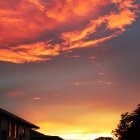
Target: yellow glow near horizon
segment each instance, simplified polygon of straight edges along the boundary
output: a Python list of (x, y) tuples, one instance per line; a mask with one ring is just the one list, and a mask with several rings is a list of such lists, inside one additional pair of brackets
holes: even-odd
[(64, 138), (66, 140), (93, 140), (99, 137), (112, 137), (112, 135), (110, 134), (105, 133), (107, 134), (103, 133), (100, 133), (102, 134), (70, 134), (60, 135), (60, 137)]
[[(98, 137), (103, 136), (107, 136), (112, 137), (111, 132), (115, 128), (120, 117), (119, 114), (113, 111), (108, 112), (103, 109), (102, 111), (97, 111), (91, 112), (93, 111), (89, 108), (83, 107), (83, 106), (78, 107), (77, 106), (78, 110), (82, 109), (83, 111), (86, 110), (86, 114), (81, 114), (84, 112), (78, 112), (78, 115), (76, 112), (77, 109), (72, 107), (59, 107), (58, 105), (56, 110), (59, 110), (59, 112), (52, 112), (55, 110), (51, 109), (51, 111), (48, 115), (47, 113), (47, 119), (45, 119), (39, 122), (36, 119), (36, 123), (39, 127), (40, 125), (40, 130), (38, 130), (38, 131), (47, 135), (54, 135), (59, 136), (67, 140), (92, 140)], [(66, 110), (73, 110), (73, 114), (75, 114), (75, 117), (71, 116), (71, 114)], [(65, 111), (65, 114), (61, 115), (61, 110)], [(55, 114), (60, 114), (56, 117), (55, 118)]]
[(82, 126), (85, 127), (85, 129), (77, 126), (78, 127), (74, 126), (76, 127), (70, 126), (66, 126), (63, 124), (55, 124), (55, 125), (52, 123), (40, 123), (41, 129), (39, 130), (40, 132), (45, 134), (48, 135), (54, 135), (59, 136), (65, 139), (66, 140), (94, 140), (95, 138), (102, 137), (112, 137), (111, 131), (106, 129), (106, 130), (97, 131), (97, 129), (94, 133), (94, 131), (90, 131), (90, 128), (86, 128), (86, 127), (87, 126)]

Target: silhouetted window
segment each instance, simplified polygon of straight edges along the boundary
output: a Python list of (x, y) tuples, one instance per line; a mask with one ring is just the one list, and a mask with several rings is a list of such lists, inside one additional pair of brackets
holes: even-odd
[(23, 140), (25, 137), (25, 128), (23, 127), (21, 127), (20, 137), (19, 140)]
[(10, 122), (9, 125), (9, 133), (8, 131), (9, 137), (13, 137), (16, 138), (17, 136), (16, 132), (17, 134), (17, 125), (13, 123)]
[(23, 139), (25, 136), (25, 129), (26, 128), (22, 127), (22, 131)]

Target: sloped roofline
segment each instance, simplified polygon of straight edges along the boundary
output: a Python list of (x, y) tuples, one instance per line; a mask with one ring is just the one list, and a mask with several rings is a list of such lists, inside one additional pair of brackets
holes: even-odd
[(34, 130), (33, 131), (32, 129), (31, 134), (33, 140), (35, 139), (39, 139), (43, 138), (47, 140), (50, 139), (51, 140), (51, 138), (58, 140), (64, 140), (64, 139), (58, 136), (56, 136), (46, 135)]
[(2, 116), (6, 118), (6, 119), (13, 120), (16, 122), (18, 122), (27, 126), (30, 128), (39, 129), (39, 127), (38, 126), (27, 121), (9, 112), (1, 108), (0, 109), (0, 116)]

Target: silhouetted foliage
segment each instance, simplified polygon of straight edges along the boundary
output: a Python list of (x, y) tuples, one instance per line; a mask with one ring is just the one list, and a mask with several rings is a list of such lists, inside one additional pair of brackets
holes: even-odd
[(139, 104), (136, 109), (132, 112), (131, 113), (127, 112), (121, 115), (121, 119), (116, 129), (112, 132), (115, 137), (119, 139), (117, 140), (140, 140), (140, 104)]
[(94, 139), (96, 140), (113, 140), (113, 138), (109, 137), (100, 137), (98, 138)]

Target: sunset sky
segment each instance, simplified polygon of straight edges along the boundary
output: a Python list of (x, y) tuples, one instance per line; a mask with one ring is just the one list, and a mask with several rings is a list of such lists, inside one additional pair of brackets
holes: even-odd
[(40, 132), (49, 135), (57, 135), (69, 140), (92, 140), (96, 137), (101, 136), (110, 136), (112, 131), (117, 125), (120, 119), (120, 115), (127, 111), (132, 111), (140, 101), (140, 0), (0, 0), (0, 107), (20, 116), (27, 120), (40, 126)]

